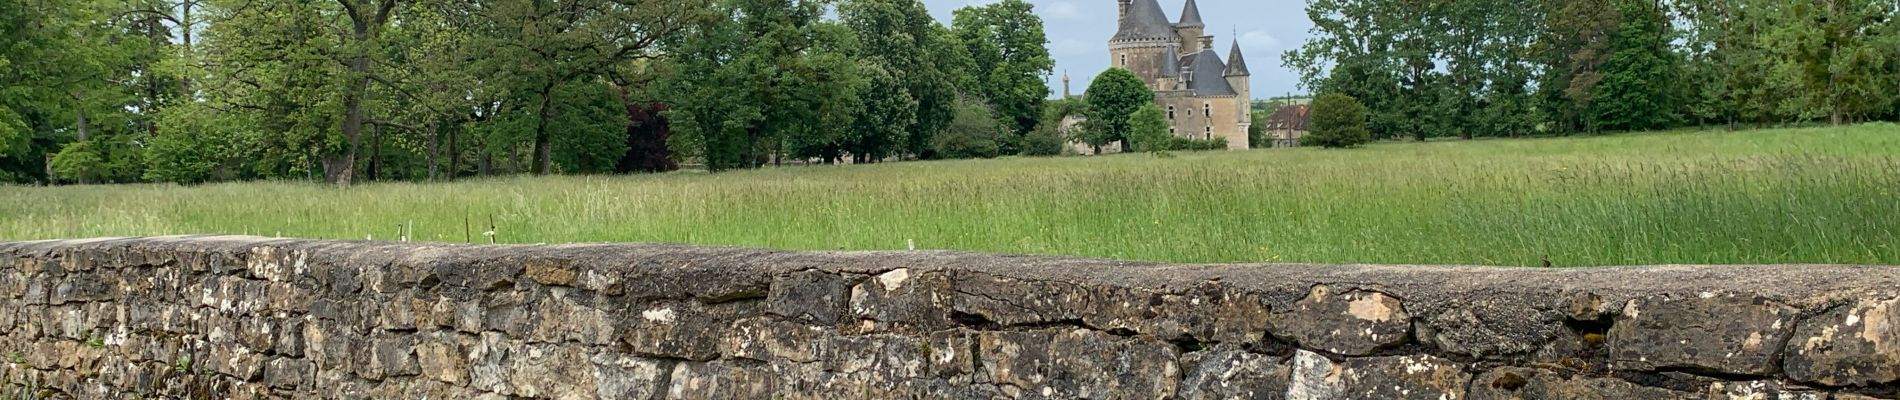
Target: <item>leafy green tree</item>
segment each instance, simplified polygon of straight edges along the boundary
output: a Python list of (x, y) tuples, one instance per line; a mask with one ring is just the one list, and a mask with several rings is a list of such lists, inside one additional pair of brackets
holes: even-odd
[(1774, 68), (1772, 73), (1782, 82), (1798, 88), (1798, 96), (1784, 96), (1780, 112), (1802, 119), (1826, 118), (1829, 122), (1839, 125), (1867, 115), (1884, 113), (1894, 98), (1893, 89), (1900, 86), (1893, 67), (1896, 54), (1892, 39), (1881, 36), (1891, 34), (1896, 10), (1893, 2), (1878, 0), (1835, 0), (1819, 2), (1796, 2), (1779, 5), (1778, 19), (1767, 29), (1762, 45), (1784, 62)]
[(859, 72), (867, 77), (869, 84), (860, 96), (864, 104), (855, 117), (856, 124), (852, 132), (849, 148), (857, 163), (875, 163), (897, 154), (908, 141), (909, 127), (916, 123), (918, 103), (905, 89), (905, 84), (893, 73), (876, 64), (866, 63), (857, 68)]
[(1616, 4), (1620, 22), (1611, 39), (1611, 54), (1601, 67), (1602, 81), (1592, 89), (1593, 104), (1589, 107), (1588, 125), (1591, 131), (1609, 130), (1632, 131), (1662, 129), (1676, 126), (1680, 119), (1677, 93), (1672, 89), (1680, 76), (1680, 61), (1669, 49), (1669, 21), (1657, 4), (1649, 0), (1618, 0)]
[[(916, 104), (890, 74), (873, 64), (854, 61), (856, 41), (850, 31), (822, 21), (825, 1), (723, 0), (711, 9), (720, 16), (714, 23), (692, 30), (668, 47), (666, 61), (656, 66), (660, 96), (673, 106), (665, 114), (674, 133), (668, 140), (679, 155), (701, 158), (712, 171), (758, 167), (784, 144), (802, 152), (870, 159), (901, 147), (904, 131), (914, 124)], [(871, 125), (876, 131), (854, 129), (868, 125), (855, 118), (868, 115), (884, 119), (885, 124)], [(815, 134), (825, 136), (807, 141), (798, 137)], [(874, 98), (858, 96), (873, 93), (888, 97)], [(875, 156), (866, 150), (886, 151)]]
[(1357, 147), (1370, 141), (1371, 137), (1366, 128), (1366, 109), (1358, 100), (1344, 94), (1328, 93), (1318, 97), (1313, 104), (1309, 133), (1301, 139), (1302, 145), (1317, 146), (1328, 148), (1346, 148)]
[(557, 117), (559, 86), (581, 78), (619, 73), (621, 63), (658, 57), (661, 42), (704, 22), (710, 17), (706, 0), (672, 1), (578, 0), (564, 2), (536, 1), (469, 2), (468, 14), (477, 16), (483, 37), (492, 39), (485, 46), (493, 56), (486, 63), (488, 76), (507, 78), (500, 84), (512, 91), (531, 94), (535, 111), (533, 169), (536, 174), (554, 174), (553, 159), (556, 127), (550, 125)]
[[(928, 158), (932, 136), (941, 132), (951, 123), (957, 98), (956, 85), (968, 64), (967, 55), (955, 42), (949, 30), (935, 23), (922, 3), (916, 0), (845, 0), (837, 7), (841, 22), (851, 29), (857, 39), (856, 58), (876, 65), (901, 84), (902, 93), (916, 103), (914, 122), (903, 128), (902, 140), (900, 150)], [(882, 93), (869, 93), (870, 97), (887, 95)]]
[(954, 30), (967, 50), (974, 68), (972, 72), (981, 95), (994, 105), (1002, 117), (1014, 124), (1012, 131), (1020, 135), (1032, 131), (1040, 121), (1045, 99), (1050, 95), (1044, 79), (1052, 72), (1054, 63), (1046, 46), (1048, 42), (1041, 17), (1035, 14), (1034, 6), (1025, 0), (1001, 0), (987, 5), (967, 7), (954, 12)]
[(1536, 43), (1533, 48), (1540, 66), (1544, 71), (1538, 82), (1536, 95), (1538, 108), (1544, 112), (1552, 130), (1563, 133), (1578, 132), (1586, 129), (1586, 117), (1591, 109), (1597, 92), (1594, 88), (1604, 79), (1600, 68), (1612, 53), (1610, 35), (1618, 27), (1620, 16), (1612, 0), (1545, 0), (1544, 4), (1549, 10)]
[(1128, 130), (1127, 151), (1160, 151), (1177, 150), (1172, 147), (1171, 136), (1168, 132), (1168, 125), (1165, 112), (1151, 102), (1141, 106), (1133, 113), (1128, 116)]
[(1134, 73), (1125, 69), (1112, 67), (1094, 77), (1086, 93), (1088, 115), (1083, 142), (1095, 148), (1099, 154), (1101, 146), (1116, 142), (1127, 144), (1131, 136), (1130, 116), (1145, 105), (1153, 105), (1155, 95)]

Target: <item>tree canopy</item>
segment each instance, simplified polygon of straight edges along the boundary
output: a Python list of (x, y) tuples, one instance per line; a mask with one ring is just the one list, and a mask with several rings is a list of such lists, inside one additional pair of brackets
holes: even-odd
[(1845, 0), (1818, 2), (1769, 0), (1455, 0), (1427, 2), (1400, 0), (1311, 0), (1307, 11), (1315, 26), (1310, 40), (1283, 55), (1284, 64), (1300, 74), (1303, 87), (1319, 92), (1345, 94), (1365, 101), (1372, 135), (1383, 138), (1511, 136), (1648, 130), (1711, 124), (1847, 123), (1857, 121), (1900, 118), (1895, 88), (1900, 88), (1900, 52), (1894, 51), (1900, 6), (1891, 1)]

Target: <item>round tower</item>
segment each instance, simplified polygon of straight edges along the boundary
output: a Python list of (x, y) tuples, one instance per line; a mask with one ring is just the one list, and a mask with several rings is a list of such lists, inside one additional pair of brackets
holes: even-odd
[(1201, 48), (1197, 40), (1205, 35), (1205, 26), (1195, 0), (1187, 0), (1178, 23), (1173, 25), (1173, 30), (1181, 49), (1197, 49)]
[[(1251, 84), (1251, 75), (1238, 42), (1237, 32), (1226, 65), (1226, 70), (1223, 75), (1237, 95), (1236, 103), (1239, 128), (1243, 135), (1247, 132), (1252, 123), (1251, 114), (1252, 109)], [(1251, 147), (1243, 141), (1240, 143), (1229, 142), (1230, 149), (1246, 149)]]
[(1166, 49), (1177, 42), (1174, 25), (1168, 19), (1156, 0), (1118, 0), (1120, 8), (1119, 29), (1109, 42), (1110, 62), (1112, 66), (1127, 69), (1142, 79), (1152, 89), (1157, 89), (1157, 81), (1163, 77), (1165, 68), (1176, 60), (1166, 60)]

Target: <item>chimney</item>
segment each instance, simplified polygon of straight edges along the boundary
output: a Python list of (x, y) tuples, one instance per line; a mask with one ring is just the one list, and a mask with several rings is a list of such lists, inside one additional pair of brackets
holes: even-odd
[(1214, 41), (1214, 35), (1205, 35), (1200, 37), (1201, 45), (1201, 50), (1212, 50)]
[(1119, 8), (1118, 21), (1125, 21), (1128, 13), (1132, 5), (1132, 0), (1118, 0)]

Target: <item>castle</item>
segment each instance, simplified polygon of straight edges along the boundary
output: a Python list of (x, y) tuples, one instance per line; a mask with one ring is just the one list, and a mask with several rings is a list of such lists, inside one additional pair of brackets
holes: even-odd
[(1225, 138), (1230, 151), (1249, 149), (1248, 132), (1251, 121), (1250, 73), (1236, 38), (1225, 63), (1213, 48), (1214, 37), (1205, 33), (1205, 27), (1195, 0), (1187, 0), (1179, 22), (1171, 23), (1156, 0), (1119, 0), (1119, 30), (1108, 43), (1112, 65), (1132, 71), (1155, 92), (1157, 103), (1168, 115), (1172, 133), (1177, 136), (1199, 139)]

